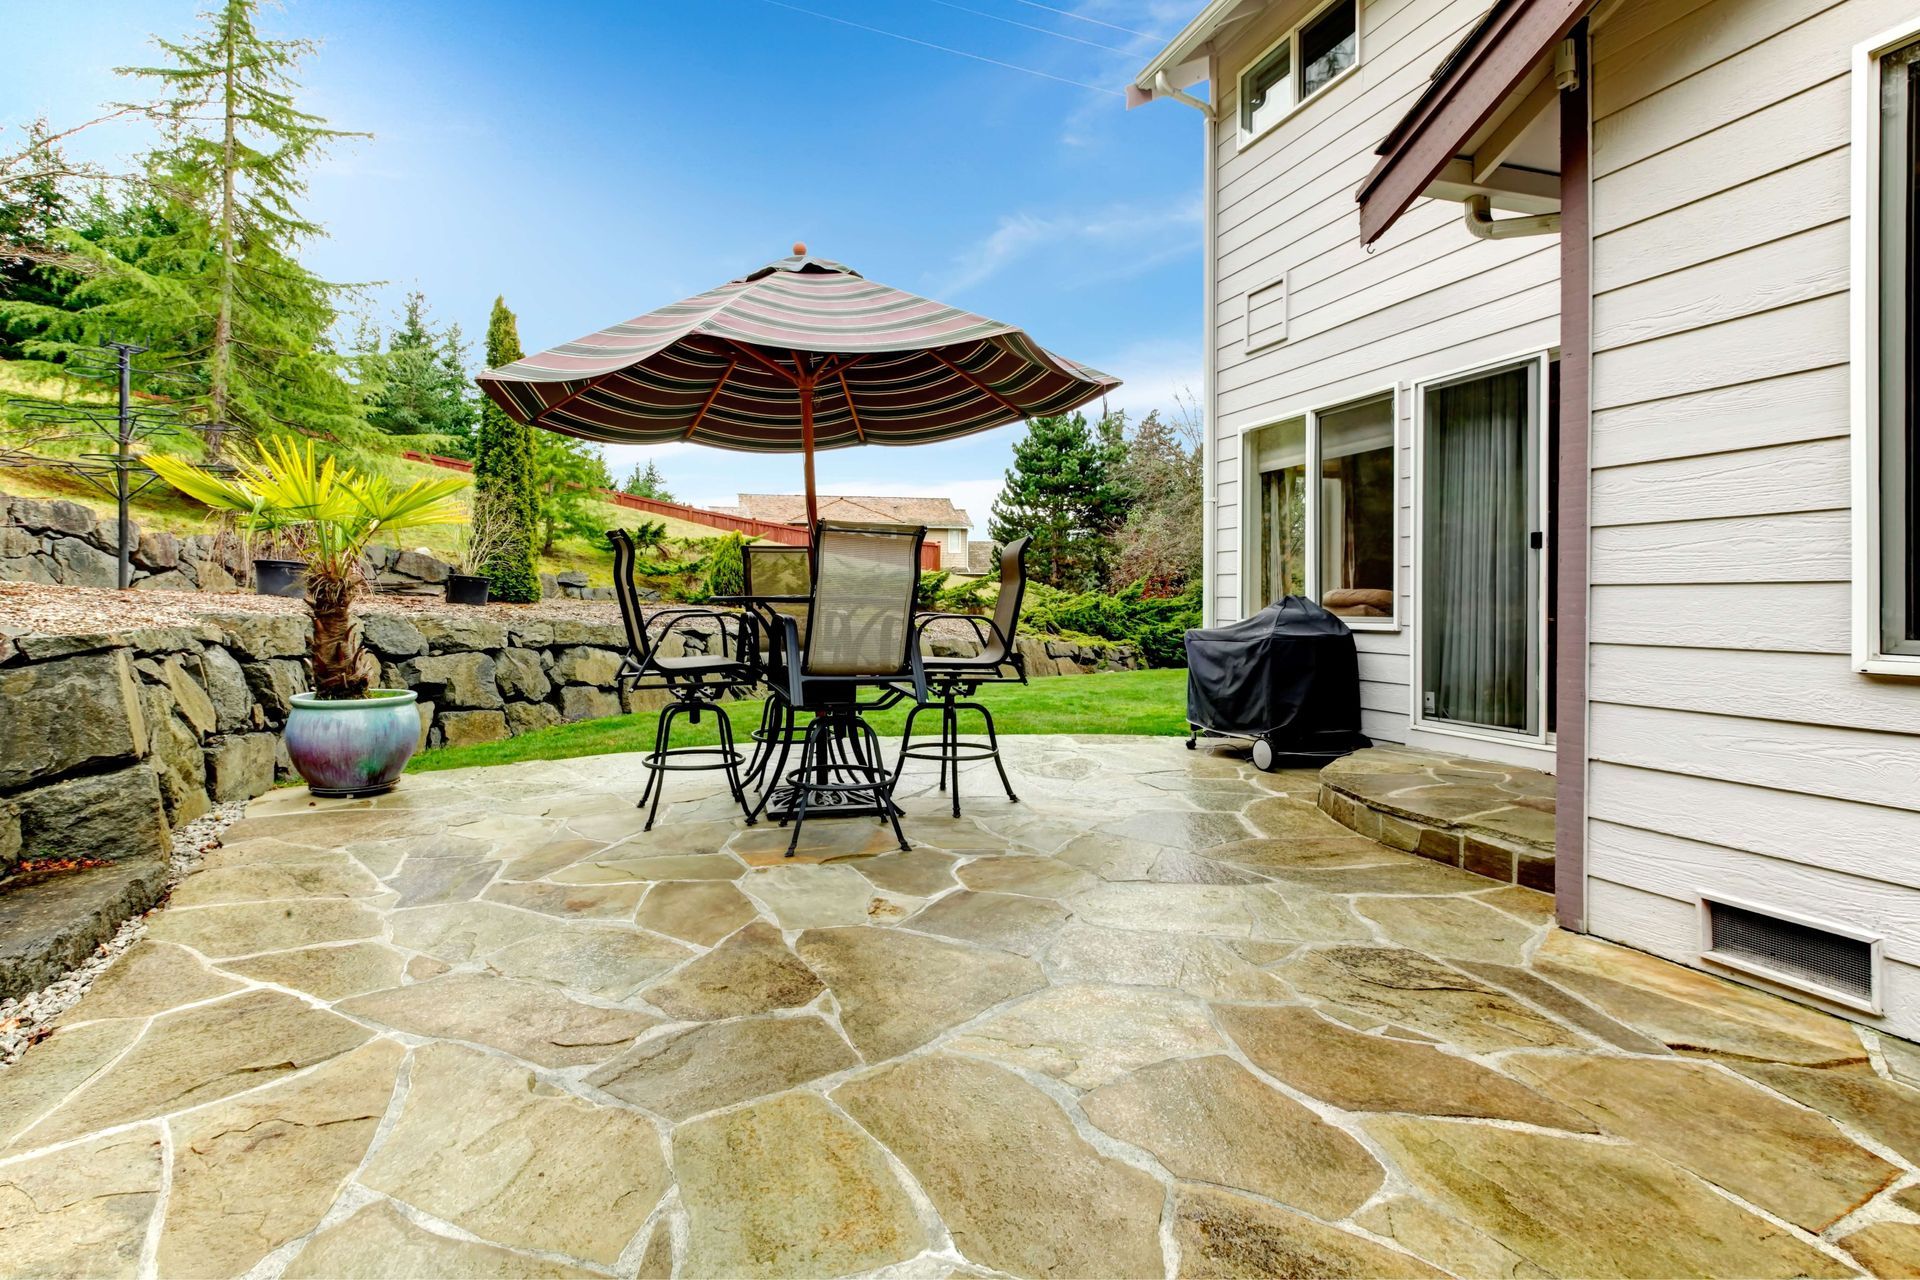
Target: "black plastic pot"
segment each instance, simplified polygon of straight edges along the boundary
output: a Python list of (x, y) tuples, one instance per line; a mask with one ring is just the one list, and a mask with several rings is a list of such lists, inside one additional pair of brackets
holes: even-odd
[(306, 565), (304, 561), (277, 559), (254, 559), (255, 594), (298, 598), (304, 595)]
[(479, 606), (488, 603), (489, 581), (483, 576), (450, 573), (446, 583), (445, 598), (448, 603)]

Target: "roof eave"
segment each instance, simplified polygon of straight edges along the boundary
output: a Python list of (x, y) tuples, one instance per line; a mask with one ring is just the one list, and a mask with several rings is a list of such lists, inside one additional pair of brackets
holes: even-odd
[(1252, 0), (1211, 0), (1200, 12), (1149, 61), (1128, 86), (1126, 96), (1128, 109), (1156, 100), (1161, 95), (1160, 80), (1164, 74), (1167, 89), (1183, 90), (1209, 77), (1209, 44), (1223, 28), (1241, 19)]

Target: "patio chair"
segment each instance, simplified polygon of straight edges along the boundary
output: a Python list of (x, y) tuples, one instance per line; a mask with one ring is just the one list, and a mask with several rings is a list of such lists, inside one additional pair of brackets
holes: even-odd
[[(718, 701), (753, 687), (759, 679), (753, 641), (754, 625), (746, 615), (705, 608), (675, 608), (643, 617), (633, 579), (636, 549), (628, 532), (615, 528), (606, 534), (615, 554), (614, 584), (628, 646), (615, 682), (619, 687), (665, 688), (670, 700), (660, 713), (653, 750), (642, 758), (650, 776), (636, 807), (650, 806), (644, 830), (650, 831), (656, 819), (666, 771), (724, 770), (733, 799), (739, 804), (750, 826), (756, 820), (741, 783), (742, 756), (735, 746), (730, 720)], [(674, 722), (682, 716), (695, 726), (706, 711), (714, 714), (720, 735), (718, 746), (670, 746)], [(682, 654), (666, 654), (667, 641), (698, 622), (715, 623), (717, 634), (701, 646), (717, 644), (720, 652), (695, 652), (684, 641)]]
[(812, 585), (803, 637), (796, 618), (778, 617), (780, 658), (768, 667), (769, 685), (792, 712), (810, 712), (813, 717), (802, 736), (799, 766), (783, 776), (789, 745), (782, 743), (772, 785), (763, 792), (761, 804), (781, 803), (794, 826), (786, 856), (794, 856), (806, 817), (876, 815), (890, 824), (902, 850), (909, 848), (891, 797), (891, 773), (884, 765), (879, 740), (860, 713), (890, 706), (905, 698), (925, 699), (926, 681), (912, 618), (924, 527), (853, 527), (823, 523), (815, 530)]
[[(916, 649), (924, 649), (927, 630), (938, 621), (971, 625), (981, 649), (972, 657), (923, 656), (929, 692), (908, 714), (893, 779), (896, 786), (910, 758), (940, 762), (939, 788), (950, 790), (952, 815), (960, 817), (960, 763), (992, 759), (1010, 802), (1018, 802), (1001, 759), (994, 721), (986, 706), (971, 699), (983, 683), (1026, 683), (1023, 657), (1013, 647), (1026, 581), (1025, 558), (1031, 536), (1011, 541), (1001, 550), (999, 591), (992, 619), (970, 614), (924, 613), (915, 620)], [(913, 744), (913, 724), (921, 712), (937, 709), (940, 713), (940, 736), (936, 742)], [(984, 719), (986, 742), (962, 741), (959, 736), (959, 712), (975, 711)]]
[[(759, 658), (763, 672), (768, 671), (784, 656), (778, 645), (779, 633), (773, 619), (780, 616), (792, 617), (803, 634), (807, 618), (806, 598), (811, 592), (811, 547), (769, 543), (749, 543), (742, 547), (744, 592), (750, 606), (758, 610), (764, 626)], [(801, 733), (790, 706), (782, 699), (770, 696), (765, 701), (761, 723), (751, 734), (755, 746), (742, 777), (750, 783), (759, 781), (779, 747), (800, 742)]]

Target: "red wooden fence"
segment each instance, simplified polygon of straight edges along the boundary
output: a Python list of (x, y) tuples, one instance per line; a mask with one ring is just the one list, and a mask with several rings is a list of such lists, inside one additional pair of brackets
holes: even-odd
[[(808, 532), (802, 527), (737, 516), (670, 501), (664, 501), (603, 489), (598, 491), (601, 498), (616, 505), (657, 515), (663, 515), (724, 531), (738, 532), (789, 545), (806, 546), (809, 542)], [(405, 450), (404, 456), (411, 460), (465, 473), (472, 473), (472, 463), (460, 459)], [(932, 571), (941, 568), (941, 547), (928, 541), (922, 546), (921, 565), (923, 570)]]

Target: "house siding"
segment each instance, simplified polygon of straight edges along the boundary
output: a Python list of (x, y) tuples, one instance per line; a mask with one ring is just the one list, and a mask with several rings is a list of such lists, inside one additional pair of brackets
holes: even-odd
[[(1484, 0), (1375, 0), (1361, 5), (1359, 67), (1243, 149), (1236, 130), (1239, 73), (1313, 7), (1307, 3), (1272, 5), (1214, 48), (1215, 96), (1221, 105), (1212, 158), (1214, 184), (1211, 448), (1215, 505), (1210, 589), (1217, 620), (1228, 623), (1245, 615), (1242, 433), (1314, 408), (1392, 390), (1396, 395), (1399, 437), (1398, 631), (1358, 631), (1363, 731), (1378, 739), (1553, 768), (1550, 749), (1411, 730), (1410, 662), (1413, 546), (1413, 382), (1552, 347), (1558, 342), (1558, 240), (1551, 236), (1496, 242), (1475, 241), (1460, 227), (1460, 206), (1440, 201), (1417, 202), (1369, 255), (1356, 237), (1354, 193), (1373, 165), (1373, 147), (1420, 95), (1434, 68), (1482, 15)], [(1248, 352), (1245, 343), (1246, 295), (1285, 273), (1289, 285), (1286, 340)]]
[(1594, 30), (1592, 46), (1592, 485), (1587, 907), (1589, 930), (1690, 964), (1699, 962), (1698, 895), (1702, 890), (1882, 934), (1884, 1017), (1865, 1019), (1909, 1038), (1920, 1033), (1920, 683), (1858, 675), (1849, 656), (1851, 558), (1848, 375), (1850, 49), (1911, 14), (1911, 0), (1629, 0)]

